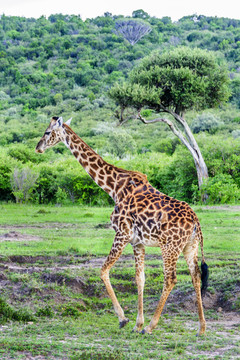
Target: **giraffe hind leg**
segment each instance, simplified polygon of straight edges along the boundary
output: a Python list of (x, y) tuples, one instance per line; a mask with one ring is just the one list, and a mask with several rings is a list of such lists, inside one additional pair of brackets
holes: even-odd
[(144, 269), (144, 263), (145, 249), (144, 245), (140, 244), (133, 247), (134, 254), (135, 258), (136, 276), (136, 280), (138, 292), (138, 313), (135, 327), (133, 328), (133, 332), (140, 332), (144, 323), (143, 306), (143, 293), (145, 280)]
[(177, 282), (176, 273), (176, 265), (179, 254), (178, 256), (172, 254), (172, 258), (170, 253), (166, 254), (162, 251), (163, 260), (164, 266), (164, 284), (161, 296), (153, 317), (148, 326), (143, 329), (142, 334), (146, 333), (151, 334), (153, 329), (157, 326), (160, 317), (165, 304), (170, 293)]
[(196, 297), (198, 310), (199, 320), (199, 331), (197, 335), (201, 335), (205, 333), (206, 327), (206, 322), (204, 316), (202, 301), (201, 290), (201, 274), (199, 269), (197, 260), (198, 246), (198, 242), (196, 239), (195, 243), (193, 243), (187, 244), (183, 251), (184, 256), (189, 268), (190, 273), (192, 278), (193, 285), (196, 293)]

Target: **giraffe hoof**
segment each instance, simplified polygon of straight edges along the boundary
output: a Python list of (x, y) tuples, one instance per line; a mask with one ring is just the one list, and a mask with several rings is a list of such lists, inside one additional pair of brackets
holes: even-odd
[(205, 335), (205, 333), (203, 331), (202, 333), (198, 332), (196, 335), (196, 337), (200, 337)]
[(135, 327), (132, 329), (132, 333), (141, 333), (141, 330), (139, 330)]
[(129, 321), (129, 319), (127, 318), (123, 320), (124, 321), (119, 322), (119, 328), (123, 328)]
[(141, 333), (142, 334), (150, 334), (151, 336), (152, 332), (146, 330), (146, 328), (142, 330)]

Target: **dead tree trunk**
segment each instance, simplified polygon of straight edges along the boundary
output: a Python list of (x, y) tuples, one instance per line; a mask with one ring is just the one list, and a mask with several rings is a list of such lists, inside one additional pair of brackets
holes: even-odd
[[(179, 138), (183, 145), (185, 145), (190, 152), (194, 160), (195, 165), (197, 173), (199, 190), (203, 184), (204, 180), (208, 178), (208, 170), (205, 162), (202, 155), (199, 147), (194, 137), (190, 128), (187, 123), (183, 117), (168, 109), (163, 108), (163, 112), (171, 114), (179, 125), (184, 129), (184, 132), (180, 130), (178, 126), (176, 126), (173, 122), (168, 119), (164, 118), (157, 118), (152, 120), (148, 120), (148, 121), (143, 118), (139, 111), (137, 118), (146, 124), (154, 123), (158, 122), (162, 122), (166, 123), (174, 134)], [(204, 195), (202, 201), (206, 200), (207, 196), (208, 195)]]

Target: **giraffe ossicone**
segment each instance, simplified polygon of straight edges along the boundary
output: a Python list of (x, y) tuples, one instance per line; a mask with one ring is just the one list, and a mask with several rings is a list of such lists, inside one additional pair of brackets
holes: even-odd
[[(199, 221), (196, 214), (186, 202), (179, 201), (162, 193), (154, 188), (148, 181), (146, 175), (136, 171), (124, 170), (106, 162), (69, 127), (71, 119), (64, 123), (62, 117), (53, 117), (48, 127), (36, 147), (36, 152), (41, 153), (60, 142), (64, 143), (87, 172), (98, 185), (112, 197), (115, 203), (115, 207), (111, 215), (111, 224), (116, 233), (111, 250), (101, 270), (101, 278), (104, 282), (109, 296), (119, 320), (120, 327), (124, 327), (129, 321), (125, 316), (123, 310), (118, 301), (109, 279), (109, 272), (111, 268), (118, 259), (127, 244), (132, 244), (135, 259), (136, 275), (136, 281), (138, 292), (138, 313), (136, 323), (133, 331), (145, 333), (151, 333), (157, 325), (165, 303), (171, 291), (177, 282), (176, 273), (176, 264), (180, 254), (183, 254), (188, 265), (196, 295), (199, 319), (199, 335), (204, 334), (206, 326), (203, 310), (201, 291), (201, 277), (202, 279), (202, 292), (205, 292), (207, 285), (208, 271), (203, 252), (203, 237)], [(145, 280), (144, 267), (145, 246), (160, 247), (162, 252), (164, 277), (164, 284), (160, 299), (150, 324), (142, 330), (144, 322), (143, 307), (143, 293)], [(200, 243), (202, 258), (202, 275), (198, 266), (198, 249)]]

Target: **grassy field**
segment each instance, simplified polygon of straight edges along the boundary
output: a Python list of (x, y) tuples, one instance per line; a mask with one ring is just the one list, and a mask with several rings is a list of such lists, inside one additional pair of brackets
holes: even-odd
[[(186, 264), (182, 256), (178, 262), (178, 282), (169, 298), (158, 326), (151, 336), (132, 333), (137, 313), (137, 293), (135, 281), (134, 260), (131, 246), (127, 246), (122, 256), (111, 271), (111, 280), (119, 300), (130, 320), (129, 324), (123, 329), (118, 329), (118, 322), (100, 278), (100, 269), (110, 249), (115, 232), (109, 227), (110, 208), (35, 206), (19, 206), (11, 204), (1, 204), (0, 209), (0, 359), (117, 359), (240, 359), (239, 341), (240, 343), (240, 207), (209, 208), (199, 207), (194, 208), (201, 222), (204, 236), (204, 253), (210, 269), (209, 287), (204, 303), (207, 326), (206, 336), (196, 337), (198, 326), (198, 318), (195, 305), (193, 288)], [(163, 282), (161, 251), (155, 248), (146, 248), (146, 283), (144, 297), (145, 323), (149, 322), (159, 299)]]

